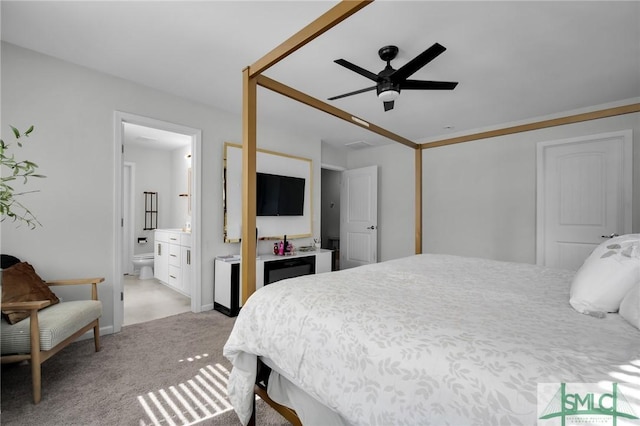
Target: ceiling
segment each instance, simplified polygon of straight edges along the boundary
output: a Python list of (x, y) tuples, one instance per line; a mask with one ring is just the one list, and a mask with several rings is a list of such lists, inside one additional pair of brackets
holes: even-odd
[[(374, 91), (326, 102), (418, 143), (590, 107), (618, 103), (640, 96), (640, 2), (580, 1), (555, 2), (491, 1), (377, 1), (266, 71), (265, 75), (324, 101), (329, 97), (371, 86), (371, 81), (332, 62), (341, 57), (377, 74), (385, 65), (376, 54), (383, 45), (397, 45), (401, 50), (392, 65), (397, 69), (437, 41), (448, 49), (412, 76), (416, 79), (459, 81), (454, 91), (402, 91), (393, 111), (385, 112)], [(1, 1), (1, 32), (2, 40), (234, 113), (241, 114), (242, 71), (335, 4), (335, 1), (180, 1), (111, 1)], [(258, 122), (300, 130), (335, 145), (357, 142), (380, 145), (391, 141), (261, 88), (258, 94)]]
[(188, 146), (190, 146), (192, 140), (191, 136), (149, 127), (125, 122), (123, 125), (123, 143), (127, 146), (134, 146), (145, 149), (152, 149), (170, 151)]

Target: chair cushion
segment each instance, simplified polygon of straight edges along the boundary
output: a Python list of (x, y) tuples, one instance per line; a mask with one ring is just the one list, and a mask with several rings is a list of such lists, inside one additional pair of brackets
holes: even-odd
[[(32, 265), (26, 262), (20, 262), (6, 269), (2, 270), (2, 302), (21, 302), (49, 300), (52, 305), (59, 303), (58, 297), (53, 293), (42, 279), (36, 273)], [(14, 324), (28, 317), (30, 312), (26, 311), (2, 310), (2, 315), (10, 324)]]
[[(43, 309), (38, 312), (38, 319), (40, 330), (40, 341), (41, 351), (50, 350), (86, 325), (101, 317), (102, 311), (101, 301), (87, 300), (80, 301), (70, 301), (57, 304)], [(3, 318), (1, 322), (0, 335), (1, 355), (30, 353), (30, 338), (29, 334), (30, 318), (12, 325)]]

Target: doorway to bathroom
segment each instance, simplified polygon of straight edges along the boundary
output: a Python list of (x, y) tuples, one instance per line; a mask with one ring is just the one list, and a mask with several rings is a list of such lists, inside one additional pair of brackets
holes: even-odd
[[(199, 204), (200, 184), (199, 155), (201, 148), (201, 134), (199, 130), (132, 114), (116, 112), (116, 168), (122, 172), (116, 174), (116, 207), (119, 214), (116, 248), (121, 252), (116, 257), (116, 276), (122, 278), (114, 284), (114, 332), (120, 331), (122, 326), (156, 319), (188, 311), (199, 312), (201, 304), (199, 238)], [(154, 235), (156, 228), (182, 232), (190, 241), (188, 260), (188, 270), (179, 289), (172, 287), (166, 280), (160, 281), (153, 276)], [(149, 205), (148, 198), (154, 198), (155, 204)]]
[(323, 164), (321, 168), (321, 244), (322, 248), (333, 250), (332, 257), (332, 271), (340, 270), (340, 212), (341, 176), (344, 168), (330, 166)]

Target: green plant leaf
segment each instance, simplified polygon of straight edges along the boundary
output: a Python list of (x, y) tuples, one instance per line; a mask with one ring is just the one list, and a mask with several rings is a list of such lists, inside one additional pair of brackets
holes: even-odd
[[(15, 180), (20, 177), (26, 185), (29, 178), (44, 178), (45, 176), (40, 174), (36, 174), (37, 164), (28, 160), (18, 161), (13, 154), (6, 153), (10, 145), (0, 139), (0, 158), (2, 167), (7, 168), (10, 172), (9, 174), (5, 173), (0, 177), (0, 221), (4, 221), (6, 217), (19, 224), (26, 224), (31, 230), (41, 225), (31, 211), (16, 198), (36, 191), (28, 191), (16, 192), (13, 187), (6, 183)], [(19, 130), (13, 126), (9, 126), (12, 130), (15, 137), (17, 146), (22, 148), (22, 144), (19, 139), (21, 135)], [(24, 132), (23, 136), (27, 136), (35, 130), (33, 124)]]

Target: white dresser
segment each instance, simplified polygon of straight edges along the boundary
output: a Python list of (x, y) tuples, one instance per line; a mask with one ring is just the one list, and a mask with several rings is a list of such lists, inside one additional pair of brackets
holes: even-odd
[(192, 257), (191, 244), (191, 233), (178, 230), (156, 230), (154, 237), (154, 274), (155, 278), (177, 291), (185, 295), (190, 297), (191, 293), (191, 261)]
[[(321, 249), (314, 251), (297, 253), (293, 255), (280, 256), (270, 255), (261, 255), (256, 261), (256, 291), (264, 286), (282, 279), (309, 274), (331, 272), (332, 251)], [(241, 277), (240, 268), (241, 261), (237, 258), (216, 258), (214, 268), (214, 309), (219, 311), (229, 316), (237, 316), (242, 305), (242, 294), (240, 286)]]

